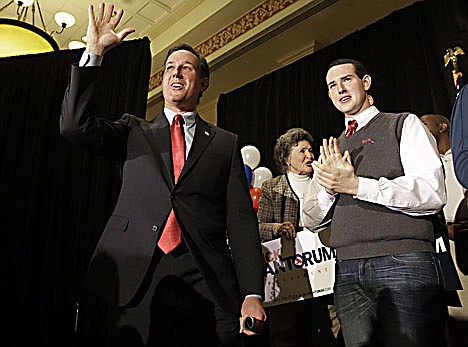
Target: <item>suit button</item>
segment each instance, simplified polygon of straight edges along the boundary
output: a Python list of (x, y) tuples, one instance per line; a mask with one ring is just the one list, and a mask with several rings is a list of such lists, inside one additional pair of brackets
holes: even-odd
[(158, 226), (157, 225), (153, 225), (152, 227), (152, 231), (155, 232), (158, 230)]

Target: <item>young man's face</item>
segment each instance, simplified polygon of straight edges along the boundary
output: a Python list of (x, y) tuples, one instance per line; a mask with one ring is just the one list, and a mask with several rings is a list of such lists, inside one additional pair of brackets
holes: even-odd
[(198, 58), (191, 52), (184, 50), (180, 50), (172, 53), (167, 59), (163, 73), (162, 89), (165, 102), (165, 106), (177, 112), (190, 111), (195, 110), (200, 92), (203, 92), (208, 86), (208, 78), (200, 78), (199, 63)]
[(352, 118), (371, 106), (366, 92), (369, 90), (371, 83), (371, 79), (369, 75), (365, 75), (361, 80), (356, 74), (354, 66), (350, 63), (331, 67), (328, 71), (326, 76), (326, 80), (328, 88), (328, 94), (334, 105), (341, 112), (348, 118)]

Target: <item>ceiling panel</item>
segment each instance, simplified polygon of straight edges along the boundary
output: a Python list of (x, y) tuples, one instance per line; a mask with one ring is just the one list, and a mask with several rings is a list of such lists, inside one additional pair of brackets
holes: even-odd
[(184, 1), (182, 0), (153, 0), (154, 3), (163, 5), (167, 7), (168, 9), (173, 10), (177, 7), (181, 5)]
[(165, 7), (163, 7), (160, 5), (151, 2), (147, 4), (146, 4), (139, 12), (141, 16), (145, 17), (145, 18), (153, 23), (157, 22), (163, 18), (169, 15), (170, 12), (167, 10), (171, 8)]
[(149, 20), (144, 17), (140, 15), (132, 15), (128, 20), (124, 21), (123, 26), (122, 24), (121, 28), (127, 28), (127, 27), (136, 29), (134, 33), (130, 34), (129, 38), (132, 38), (144, 36), (145, 33), (150, 29), (152, 24)]
[[(115, 7), (124, 9), (124, 16), (121, 22), (121, 27), (128, 26), (136, 28), (137, 32), (131, 35), (130, 38), (135, 38), (148, 35), (152, 28), (161, 25), (167, 26), (172, 21), (168, 18), (172, 15), (177, 19), (183, 12), (197, 6), (206, 0), (114, 0)], [(59, 11), (63, 11), (68, 12), (74, 16), (76, 20), (76, 24), (71, 28), (66, 28), (61, 34), (53, 33), (53, 36), (61, 49), (67, 49), (69, 40), (81, 40), (81, 37), (85, 35), (88, 19), (87, 9), (90, 2), (94, 4), (96, 12), (99, 1), (81, 0), (38, 0), (43, 16), (46, 29), (48, 33), (60, 31), (62, 29), (55, 23), (54, 14)], [(0, 17), (16, 19), (17, 5), (13, 3), (0, 12)], [(38, 9), (35, 10), (34, 22), (37, 27), (42, 28)], [(32, 24), (33, 21), (31, 7), (26, 18), (26, 22)], [(7, 4), (12, 0), (0, 0), (0, 8)], [(260, 0), (237, 0), (241, 2), (252, 2), (256, 3)]]
[(114, 1), (115, 8), (121, 8), (129, 14), (131, 15), (135, 14), (150, 1), (148, 0), (117, 0), (119, 1)]

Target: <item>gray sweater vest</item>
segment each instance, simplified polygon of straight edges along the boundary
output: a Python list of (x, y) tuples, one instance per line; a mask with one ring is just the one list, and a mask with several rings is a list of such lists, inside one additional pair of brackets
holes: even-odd
[[(336, 250), (338, 259), (348, 259), (365, 258), (415, 252), (429, 252), (433, 251), (432, 243), (434, 238), (433, 228), (430, 216), (420, 217), (413, 217), (390, 209), (384, 206), (359, 200), (348, 194), (340, 194), (337, 201), (332, 221), (332, 229), (331, 244)], [(355, 170), (357, 176), (375, 179), (382, 177), (393, 179), (405, 175), (400, 158), (400, 141), (403, 124), (408, 114), (393, 114), (379, 113), (365, 126), (349, 138), (343, 136), (339, 138), (340, 148), (343, 152), (349, 150)]]

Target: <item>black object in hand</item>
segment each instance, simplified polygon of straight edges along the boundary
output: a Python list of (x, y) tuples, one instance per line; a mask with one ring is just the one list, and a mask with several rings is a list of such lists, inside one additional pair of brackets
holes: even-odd
[(264, 323), (252, 317), (245, 317), (242, 322), (242, 326), (243, 330), (247, 331), (251, 331), (255, 333), (260, 333), (262, 329), (263, 324)]

